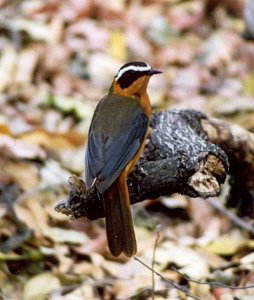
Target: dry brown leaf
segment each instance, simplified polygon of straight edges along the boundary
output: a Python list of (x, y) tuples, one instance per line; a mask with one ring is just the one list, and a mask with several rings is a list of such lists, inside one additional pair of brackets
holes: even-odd
[(55, 72), (53, 73), (60, 71), (61, 73), (66, 66), (71, 57), (71, 51), (67, 46), (60, 43), (56, 43), (54, 44), (48, 44), (41, 50), (42, 54), (41, 58), (42, 62), (41, 68), (44, 70), (42, 71), (46, 73)]
[(55, 43), (59, 41), (61, 37), (61, 31), (62, 23), (60, 19), (52, 19), (50, 23), (46, 24), (37, 20), (26, 19), (21, 17), (19, 18), (17, 17), (10, 22), (10, 25), (13, 30), (20, 31), (25, 31), (33, 40), (38, 41), (44, 41), (50, 43)]
[(43, 233), (49, 228), (49, 218), (46, 212), (43, 207), (42, 203), (40, 201), (39, 196), (38, 198), (34, 197), (28, 197), (23, 203), (28, 210), (32, 213), (34, 220), (40, 231)]
[[(56, 300), (75, 300), (92, 299), (96, 299), (97, 297), (95, 293), (94, 292), (94, 288), (90, 281), (86, 283), (86, 282), (82, 284), (82, 285), (75, 289), (71, 292), (66, 294), (60, 298), (56, 298)], [(54, 299), (55, 298), (51, 299), (54, 300)]]
[(60, 280), (50, 272), (45, 272), (40, 274), (33, 277), (27, 281), (26, 282), (24, 286), (23, 297), (23, 299), (30, 300), (44, 300), (48, 299), (48, 295), (55, 290), (60, 288)]
[(93, 269), (94, 268), (92, 263), (90, 262), (82, 261), (80, 262), (76, 262), (73, 266), (73, 272), (77, 274), (79, 274), (84, 277), (86, 277), (91, 276)]
[(96, 2), (97, 6), (98, 14), (100, 20), (105, 20), (105, 22), (111, 22), (114, 20), (119, 21), (119, 17), (121, 19), (124, 15), (125, 10), (126, 6), (126, 2), (123, 0), (110, 0), (106, 2), (102, 0), (97, 0)]
[(67, 0), (69, 1), (60, 2), (58, 16), (62, 19), (68, 22), (75, 21), (81, 18), (84, 18), (89, 16), (93, 11), (95, 3), (91, 0)]
[(193, 224), (194, 223), (196, 227), (197, 225), (197, 229), (200, 235), (203, 235), (210, 226), (210, 222), (212, 222), (214, 217), (214, 210), (204, 199), (200, 198), (192, 198), (190, 202), (190, 207)]
[(235, 254), (239, 248), (243, 243), (243, 238), (244, 237), (237, 234), (225, 235), (227, 234), (223, 235), (222, 235), (216, 239), (208, 245), (207, 245), (206, 249), (211, 252), (222, 256), (231, 256)]
[(15, 73), (16, 63), (18, 56), (16, 51), (12, 45), (7, 45), (3, 50), (1, 54), (0, 63), (0, 92), (2, 92), (11, 85)]
[[(152, 282), (152, 275), (151, 271), (146, 268), (134, 259), (131, 259), (120, 268), (118, 275), (118, 279), (115, 283), (112, 289), (113, 293), (117, 299), (128, 299), (136, 294), (141, 289), (151, 288)], [(164, 285), (157, 275), (155, 278), (155, 284), (156, 290), (159, 290), (165, 288)], [(146, 264), (151, 265), (151, 260), (146, 260), (142, 259)]]
[(32, 81), (34, 77), (35, 68), (36, 68), (40, 54), (40, 48), (42, 48), (38, 45), (34, 45), (23, 49), (19, 54), (17, 60), (16, 68), (16, 72), (14, 80), (15, 83), (19, 85), (27, 85), (32, 84)]
[(49, 149), (53, 149), (53, 150), (57, 151), (65, 149), (73, 149), (74, 147), (73, 143), (70, 142), (65, 136), (58, 133), (54, 133), (48, 132), (43, 129), (38, 129), (33, 131), (27, 132), (19, 136), (19, 140), (29, 143), (33, 145), (39, 145)]
[(85, 233), (69, 229), (61, 229), (63, 228), (48, 226), (49, 225), (42, 227), (43, 233), (43, 235), (51, 240), (55, 243), (57, 243), (64, 244), (64, 243), (68, 244), (79, 245), (83, 244), (87, 242), (88, 238)]
[(8, 125), (6, 124), (0, 124), (0, 136), (2, 135), (6, 135), (11, 136), (12, 134), (12, 133)]
[(29, 191), (31, 189), (36, 188), (39, 184), (39, 172), (38, 168), (34, 165), (30, 163), (19, 161), (14, 161), (16, 162), (11, 162), (6, 165), (4, 169), (7, 174), (19, 187), (25, 191)]
[(84, 244), (78, 247), (73, 247), (73, 250), (77, 253), (83, 255), (91, 255), (91, 253), (97, 253), (101, 254), (105, 253), (105, 249), (107, 249), (107, 242), (105, 232), (102, 232), (100, 235), (95, 238), (87, 240)]
[(130, 26), (126, 28), (126, 32), (125, 35), (127, 46), (129, 50), (133, 57), (146, 61), (151, 61), (152, 53), (152, 49), (151, 45), (147, 43), (146, 39), (140, 31), (136, 29), (136, 27), (131, 24), (130, 25)]
[(104, 261), (104, 257), (99, 254), (95, 253), (91, 253), (90, 256), (91, 261), (94, 267), (92, 271), (92, 276), (96, 281), (100, 281), (104, 279), (104, 272), (101, 267)]
[(115, 58), (120, 61), (126, 61), (127, 56), (127, 52), (125, 36), (123, 32), (119, 30), (116, 30), (111, 33), (109, 44), (109, 50), (112, 57)]
[(46, 158), (46, 153), (42, 148), (37, 145), (32, 144), (18, 139), (12, 138), (6, 135), (0, 135), (0, 149), (2, 148), (8, 150), (10, 154), (17, 158), (22, 159), (40, 159), (42, 160)]
[(0, 0), (0, 6), (1, 6), (5, 5), (8, 0)]
[(184, 100), (189, 102), (191, 97), (193, 98), (198, 95), (202, 86), (204, 75), (205, 77), (205, 72), (202, 67), (196, 64), (193, 64), (189, 66), (181, 69), (179, 69), (171, 83), (172, 87), (170, 92), (171, 96), (179, 100)]
[(200, 56), (200, 58), (204, 65), (211, 69), (219, 69), (223, 66), (228, 65), (226, 64), (232, 63), (233, 56), (236, 52), (241, 46), (241, 40), (239, 36), (235, 33), (226, 30), (222, 30), (212, 34), (207, 41), (203, 44)]
[[(98, 291), (102, 299), (119, 298), (127, 299), (133, 296), (140, 299), (149, 292), (152, 284), (151, 272), (136, 261), (122, 256), (116, 259), (109, 255), (104, 229), (98, 233), (99, 222), (85, 224), (80, 221), (74, 225), (64, 216), (53, 211), (54, 203), (67, 195), (57, 185), (66, 186), (70, 172), (83, 173), (84, 144), (95, 105), (108, 89), (117, 70), (123, 63), (133, 60), (143, 60), (163, 71), (162, 76), (155, 78), (149, 86), (149, 94), (153, 105), (160, 109), (164, 106), (178, 108), (193, 108), (232, 119), (236, 122), (240, 121), (251, 127), (253, 116), (251, 101), (252, 92), (253, 54), (252, 44), (241, 39), (238, 23), (243, 24), (243, 20), (236, 21), (224, 12), (220, 15), (225, 17), (216, 29), (199, 21), (203, 0), (183, 1), (175, 0), (171, 1), (65, 0), (7, 1), (1, 8), (1, 17), (9, 22), (2, 22), (0, 70), (0, 120), (0, 133), (1, 171), (7, 169), (11, 176), (1, 176), (0, 182), (9, 184), (12, 178), (28, 192), (34, 192), (33, 196), (22, 195), (19, 199), (23, 201), (15, 205), (18, 217), (36, 233), (29, 243), (21, 246), (19, 251), (23, 253), (32, 246), (39, 253), (47, 245), (54, 257), (49, 258), (45, 256), (39, 264), (33, 264), (29, 272), (17, 262), (4, 268), (20, 272), (14, 277), (25, 279), (16, 286), (21, 290), (32, 277), (31, 272), (43, 272), (47, 269), (56, 271), (44, 281), (38, 279), (39, 284), (38, 293), (43, 289), (41, 285), (51, 280), (56, 283), (56, 289), (48, 296), (52, 300), (80, 300), (98, 297)], [(227, 261), (201, 247), (217, 240), (222, 230), (232, 231), (225, 219), (197, 203), (190, 214), (191, 220), (173, 219), (161, 216), (160, 240), (156, 249), (155, 269), (164, 276), (178, 282), (179, 276), (167, 267), (171, 264), (178, 265), (180, 271), (195, 278), (209, 277), (208, 269), (225, 267)], [(145, 225), (140, 225), (136, 230), (139, 254), (148, 265), (152, 265), (152, 254), (157, 232), (148, 231)], [(17, 228), (7, 217), (5, 209), (0, 210), (0, 233), (4, 239), (16, 233)], [(244, 283), (253, 278), (241, 275), (253, 270), (251, 253), (240, 262), (244, 265), (234, 270)], [(212, 299), (212, 292), (198, 285), (189, 284), (191, 291), (201, 299)], [(155, 290), (167, 289), (167, 299), (176, 299), (180, 297), (177, 291), (169, 288), (156, 276)], [(19, 299), (9, 286), (14, 285), (12, 279), (2, 283), (0, 271), (0, 290), (11, 291), (6, 297)], [(248, 254), (253, 248), (244, 236), (242, 246), (236, 252), (236, 257), (241, 257), (244, 250)], [(244, 87), (250, 98), (247, 104), (243, 96)], [(46, 160), (47, 156), (54, 157), (60, 161)], [(240, 293), (234, 292), (234, 296), (244, 299)], [(35, 300), (38, 295), (27, 295)], [(78, 241), (79, 246), (68, 245)], [(83, 232), (89, 237), (85, 242)], [(43, 290), (42, 297), (47, 298)], [(156, 295), (155, 299), (163, 299)]]
[[(201, 279), (209, 274), (208, 264), (204, 257), (200, 254), (195, 251), (195, 250), (185, 246), (181, 246), (169, 241), (166, 241), (159, 245), (159, 246), (156, 250), (155, 262), (160, 265), (160, 269), (163, 270), (167, 265), (172, 264), (178, 266), (180, 271), (188, 276), (193, 279)], [(151, 249), (145, 254), (147, 258), (152, 259), (153, 249)]]
[(219, 287), (217, 288), (215, 288), (212, 293), (216, 300), (232, 300), (234, 299), (233, 295), (232, 290), (228, 289), (230, 288)]
[(74, 23), (74, 24), (68, 27), (67, 34), (67, 39), (77, 36), (81, 36), (85, 39), (86, 43), (86, 47), (90, 50), (104, 50), (107, 46), (109, 41), (110, 35), (109, 31), (98, 24), (97, 22), (90, 19), (85, 19)]
[(63, 244), (54, 243), (54, 250), (55, 258), (56, 256), (59, 263), (58, 264), (58, 271), (63, 274), (68, 274), (70, 270), (74, 267), (74, 262), (72, 258), (70, 256), (70, 250), (68, 246)]
[(169, 23), (179, 31), (192, 29), (199, 25), (202, 19), (203, 15), (202, 9), (203, 9), (202, 5), (202, 1), (187, 1), (185, 2), (184, 2), (174, 6), (168, 11), (167, 16)]
[(36, 245), (38, 246), (42, 244), (42, 233), (40, 228), (40, 224), (38, 224), (36, 219), (35, 219), (33, 214), (30, 210), (29, 208), (25, 207), (20, 204), (17, 204), (15, 207), (16, 212), (19, 219), (21, 221), (29, 228), (32, 229), (35, 236), (37, 240)]
[(106, 54), (101, 53), (97, 53), (92, 55), (91, 54), (88, 64), (88, 70), (90, 77), (91, 82), (94, 86), (96, 88), (101, 88), (110, 85), (113, 77), (115, 76), (116, 72), (116, 70), (118, 70), (122, 63), (113, 58)]
[(180, 65), (181, 66), (190, 64), (194, 59), (198, 52), (198, 50), (201, 44), (201, 40), (194, 36), (189, 36), (184, 40), (177, 38), (171, 38), (170, 43), (158, 50), (156, 60), (157, 61), (159, 65), (170, 64)]
[(52, 187), (57, 187), (60, 185), (66, 185), (71, 174), (70, 172), (69, 172), (65, 169), (57, 162), (53, 160), (47, 160), (45, 164), (40, 170), (40, 174), (41, 178), (40, 186), (41, 188)]

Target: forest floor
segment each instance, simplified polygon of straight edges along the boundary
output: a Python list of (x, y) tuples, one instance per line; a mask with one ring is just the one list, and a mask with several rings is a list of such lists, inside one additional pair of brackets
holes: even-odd
[[(107, 91), (113, 78), (120, 66), (127, 62), (137, 60), (145, 61), (164, 73), (151, 79), (148, 90), (154, 110), (177, 109), (196, 109), (212, 116), (236, 123), (254, 133), (254, 42), (244, 40), (242, 36), (245, 26), (244, 20), (230, 14), (221, 6), (207, 18), (203, 12), (204, 1), (169, 1), (79, 0), (13, 1), (1, 0), (0, 5), (0, 239), (0, 299), (17, 300), (162, 299), (190, 299), (213, 300), (254, 299), (254, 289), (231, 289), (224, 286), (204, 285), (189, 281), (183, 275), (194, 280), (209, 282), (214, 281), (237, 287), (254, 284), (254, 240), (251, 234), (235, 226), (224, 216), (203, 199), (193, 199), (176, 194), (132, 206), (138, 245), (137, 258), (113, 258), (108, 251), (103, 220), (92, 221), (72, 220), (54, 210), (55, 205), (68, 195), (68, 177), (74, 173), (83, 177), (84, 165), (84, 152), (88, 129), (95, 106)], [(217, 201), (224, 203), (229, 190), (226, 183)], [(180, 291), (172, 286), (172, 281), (186, 288), (188, 292)], [(158, 273), (152, 274), (151, 267)], [(245, 220), (253, 224), (253, 220)]]

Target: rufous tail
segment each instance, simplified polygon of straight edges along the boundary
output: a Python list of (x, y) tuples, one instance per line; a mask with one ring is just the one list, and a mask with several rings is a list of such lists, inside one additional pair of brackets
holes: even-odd
[(135, 234), (132, 220), (128, 189), (126, 179), (124, 180), (120, 177), (113, 184), (109, 189), (102, 194), (103, 201), (104, 205), (106, 224), (106, 229), (108, 245), (110, 251), (113, 256), (119, 256), (123, 252), (126, 256), (130, 257), (137, 253), (137, 248)]

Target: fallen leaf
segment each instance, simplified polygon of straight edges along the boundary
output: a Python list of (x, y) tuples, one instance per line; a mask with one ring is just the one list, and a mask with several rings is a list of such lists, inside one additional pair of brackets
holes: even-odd
[[(112, 288), (112, 291), (116, 298), (117, 299), (129, 299), (137, 294), (137, 292), (143, 289), (151, 288), (152, 282), (152, 276), (151, 271), (146, 268), (140, 263), (133, 259), (131, 259), (121, 267), (118, 274), (118, 279)], [(160, 290), (165, 288), (164, 284), (158, 276), (155, 276), (155, 284), (156, 290)], [(151, 261), (150, 259), (148, 263), (146, 259), (141, 259), (150, 266)]]
[(206, 249), (216, 254), (224, 256), (230, 256), (236, 253), (238, 251), (237, 250), (242, 243), (243, 242), (242, 239), (238, 239), (228, 235), (224, 235), (219, 237), (218, 238), (207, 246)]
[(151, 40), (153, 42), (157, 45), (167, 45), (172, 37), (173, 37), (177, 35), (177, 31), (172, 28), (170, 23), (162, 16), (156, 16), (156, 17), (152, 19), (148, 29), (147, 31), (147, 35)]
[[(73, 271), (74, 265), (75, 265), (70, 253), (70, 249), (66, 242), (66, 244), (60, 244), (56, 241), (54, 241), (54, 254), (58, 261), (58, 272), (60, 272), (60, 274), (58, 275), (66, 274), (67, 277), (69, 273), (70, 275), (70, 269), (72, 273)], [(64, 283), (67, 284), (68, 284), (68, 282)]]
[(28, 143), (42, 146), (48, 149), (52, 149), (56, 151), (58, 151), (64, 149), (72, 149), (73, 151), (74, 146), (65, 136), (58, 133), (54, 133), (48, 132), (42, 129), (38, 129), (29, 132), (25, 132), (25, 133), (20, 135), (19, 138), (21, 140)]
[(93, 112), (93, 109), (88, 103), (81, 100), (70, 97), (64, 96), (54, 96), (51, 100), (52, 105), (56, 108), (65, 113), (74, 113), (74, 115), (80, 119), (86, 119), (86, 118), (91, 116)]
[(6, 135), (0, 135), (0, 148), (3, 148), (9, 151), (11, 155), (12, 155), (17, 158), (24, 159), (38, 159), (42, 160), (46, 158), (46, 153), (40, 146), (36, 145), (20, 140), (16, 138), (12, 138)]
[(245, 79), (243, 85), (245, 94), (250, 96), (254, 96), (254, 76), (253, 74), (249, 74)]
[(123, 32), (119, 30), (116, 30), (111, 33), (111, 34), (109, 42), (109, 50), (112, 57), (115, 58), (120, 61), (126, 61), (127, 54), (127, 50), (126, 45), (125, 36)]
[(88, 282), (88, 283), (85, 282), (79, 287), (75, 289), (71, 292), (66, 294), (62, 297), (61, 296), (61, 300), (75, 300), (92, 299), (96, 299), (97, 295), (94, 292), (94, 288), (92, 284)]
[(170, 92), (175, 98), (183, 100), (189, 100), (190, 97), (193, 97), (198, 95), (202, 85), (204, 72), (200, 66), (195, 64), (191, 64), (193, 65), (181, 69), (175, 74), (175, 78), (174, 78), (171, 83), (172, 87)]
[(91, 255), (91, 253), (97, 253), (102, 254), (104, 253), (106, 248), (107, 248), (107, 242), (105, 232), (104, 232), (95, 238), (87, 240), (86, 243), (85, 243), (80, 246), (74, 247), (73, 250), (74, 251), (79, 254), (84, 255)]
[(179, 31), (192, 29), (198, 26), (202, 20), (202, 1), (185, 1), (173, 6), (167, 13), (167, 18), (169, 23), (175, 28)]
[(39, 245), (37, 244), (41, 245), (42, 243), (42, 238), (43, 238), (41, 229), (40, 221), (38, 222), (35, 218), (33, 214), (30, 210), (30, 209), (23, 206), (19, 204), (18, 203), (15, 207), (15, 210), (18, 217), (20, 221), (27, 225), (26, 226), (32, 230), (33, 230), (34, 236), (38, 239), (36, 244)]
[[(34, 195), (36, 196), (29, 196), (21, 203), (24, 207), (28, 208), (28, 212), (32, 214), (33, 219), (33, 223), (35, 223), (37, 228), (38, 228), (39, 232), (35, 232), (35, 235), (36, 233), (39, 237), (49, 226), (49, 218), (43, 206), (42, 201), (41, 202), (38, 195)], [(23, 221), (26, 222), (26, 220)], [(33, 227), (35, 227), (34, 224)]]
[(16, 72), (14, 82), (19, 85), (24, 85), (31, 84), (33, 79), (34, 73), (39, 59), (40, 53), (40, 46), (36, 45), (35, 45), (24, 49), (20, 52), (17, 59)]
[(166, 63), (167, 64), (181, 66), (187, 65), (191, 63), (194, 59), (198, 52), (198, 50), (201, 44), (201, 40), (200, 40), (196, 37), (190, 36), (187, 42), (179, 38), (171, 38), (170, 43), (170, 45), (166, 45), (166, 46), (159, 49), (156, 56), (156, 61), (158, 61), (158, 63), (162, 65)]
[(233, 56), (234, 54), (241, 45), (239, 36), (237, 34), (227, 31), (222, 31), (213, 33), (209, 38), (203, 45), (201, 51), (199, 59), (204, 65), (211, 69), (219, 69), (222, 65), (226, 65), (232, 62)]
[(74, 230), (58, 228), (59, 227), (46, 227), (48, 228), (44, 228), (43, 233), (46, 237), (50, 238), (53, 242), (60, 243), (65, 243), (79, 245), (84, 244), (88, 239), (85, 233), (79, 232)]
[(47, 160), (45, 164), (41, 169), (40, 171), (41, 179), (40, 186), (41, 188), (49, 186), (56, 186), (60, 185), (65, 184), (68, 182), (68, 178), (69, 178), (71, 174), (65, 169), (63, 169), (61, 165), (57, 162), (53, 160)]
[(3, 124), (5, 123), (1, 124), (0, 122), (0, 136), (3, 135), (7, 135), (11, 136), (11, 131), (8, 125), (9, 124)]
[(26, 282), (24, 286), (23, 297), (23, 299), (30, 300), (47, 300), (49, 295), (55, 290), (59, 289), (61, 284), (59, 279), (51, 273), (49, 272), (45, 272), (40, 274), (33, 277)]
[(0, 59), (0, 92), (2, 92), (12, 83), (15, 71), (16, 62), (18, 56), (16, 51), (13, 46), (9, 45), (7, 45), (2, 51)]
[(86, 43), (86, 47), (90, 50), (102, 50), (106, 47), (107, 47), (109, 39), (109, 33), (107, 29), (101, 26), (99, 26), (97, 22), (91, 19), (84, 19), (74, 23), (74, 24), (68, 27), (67, 32), (67, 39), (71, 40), (77, 36), (83, 36), (84, 39), (85, 37)]
[(254, 252), (250, 253), (242, 257), (240, 260), (243, 265), (247, 265), (248, 264), (253, 265), (254, 263)]
[[(178, 266), (179, 271), (193, 279), (200, 279), (208, 275), (209, 273), (208, 263), (203, 256), (193, 249), (189, 247), (176, 245), (175, 243), (166, 241), (159, 245), (160, 246), (156, 249), (155, 258), (155, 262), (160, 265), (160, 269), (162, 270), (171, 264)], [(146, 253), (145, 252), (145, 256), (152, 259), (153, 251), (152, 249)]]
[[(51, 43), (57, 42), (59, 39), (59, 24), (55, 22), (54, 18), (51, 24), (46, 24), (42, 22), (34, 20), (22, 18), (20, 17), (21, 18), (16, 18), (11, 21), (10, 25), (13, 30), (18, 31), (24, 31), (34, 40), (41, 41), (45, 41)], [(59, 22), (59, 20), (56, 21)]]
[(146, 61), (150, 61), (152, 56), (152, 48), (150, 44), (148, 44), (145, 38), (142, 33), (143, 32), (137, 31), (135, 27), (133, 28), (134, 25), (130, 23), (130, 26), (127, 27), (126, 30), (125, 36), (128, 50), (132, 53), (137, 54), (140, 59)]
[(4, 168), (5, 172), (10, 176), (17, 185), (25, 191), (29, 191), (31, 189), (36, 188), (39, 184), (39, 172), (38, 168), (34, 165), (30, 163), (19, 161), (15, 162), (11, 162), (7, 164)]
[(102, 53), (96, 53), (92, 55), (91, 54), (88, 64), (88, 70), (91, 82), (94, 86), (96, 88), (103, 88), (110, 85), (113, 77), (116, 75), (116, 70), (118, 70), (122, 63), (117, 60), (114, 58), (106, 54)]

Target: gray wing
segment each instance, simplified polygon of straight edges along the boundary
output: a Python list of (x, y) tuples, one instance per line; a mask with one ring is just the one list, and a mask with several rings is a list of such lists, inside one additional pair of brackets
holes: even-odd
[(99, 192), (102, 193), (109, 187), (110, 187), (120, 174), (124, 168), (131, 160), (135, 155), (139, 149), (145, 136), (148, 127), (149, 121), (148, 117), (144, 113), (141, 108), (138, 108), (129, 117), (129, 122), (121, 132), (113, 136), (109, 137), (104, 134), (96, 132), (91, 126), (89, 133), (85, 159), (85, 171), (86, 183), (89, 188), (92, 185), (95, 179), (97, 180), (97, 187)]

